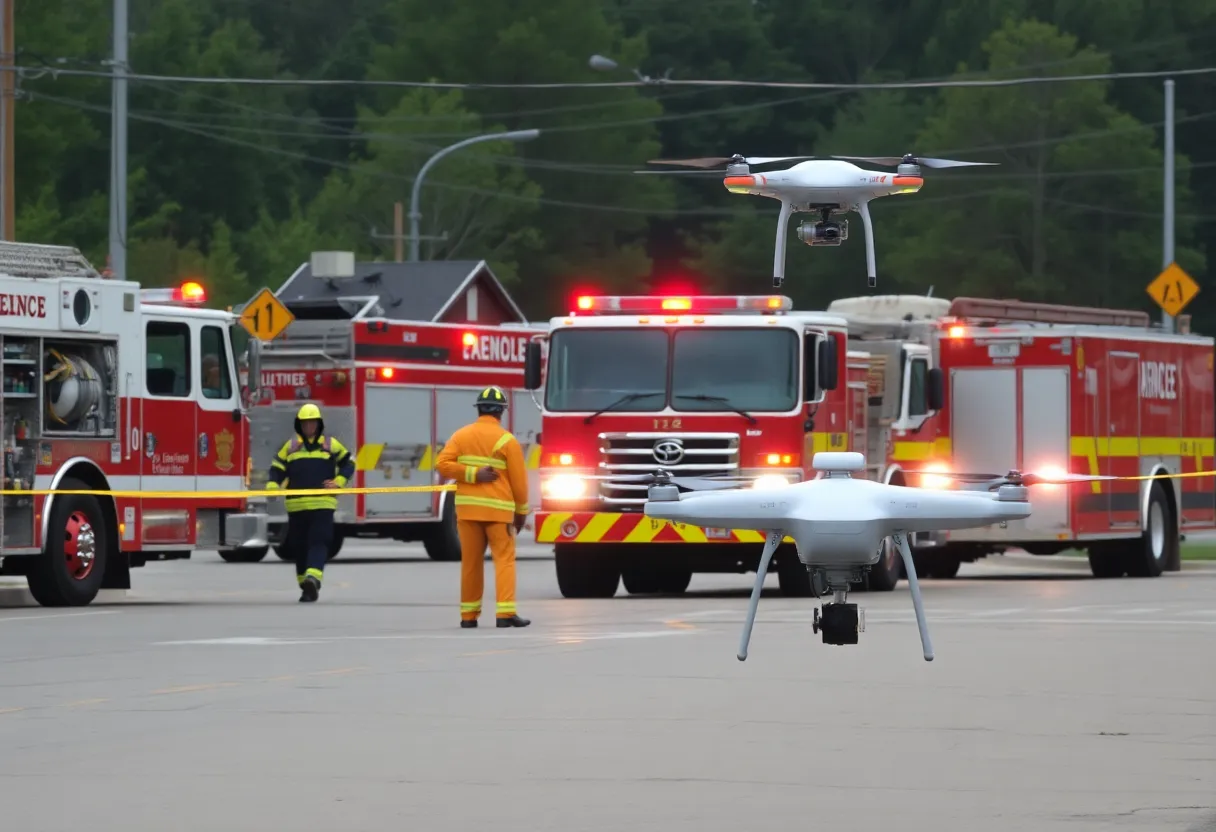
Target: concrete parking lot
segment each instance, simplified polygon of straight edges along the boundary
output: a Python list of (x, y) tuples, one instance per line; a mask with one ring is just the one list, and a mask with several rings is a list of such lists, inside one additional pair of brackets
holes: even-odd
[[(297, 604), (292, 569), (273, 556), (256, 565), (225, 564), (211, 552), (136, 570), (128, 593), (109, 593), (88, 609), (55, 610), (21, 606), (21, 589), (8, 589), (0, 623), (0, 827), (24, 832), (136, 830), (496, 830), (500, 832), (818, 828), (929, 830), (1216, 830), (1216, 570), (1202, 565), (1156, 579), (1096, 581), (1082, 561), (1001, 557), (964, 567), (956, 580), (923, 582), (937, 659), (923, 662), (907, 589), (854, 596), (866, 609), (866, 628), (857, 647), (826, 647), (810, 629), (814, 600), (765, 595), (746, 664), (734, 658), (752, 576), (697, 576), (685, 596), (562, 600), (543, 547), (522, 546), (518, 597), (527, 630), (458, 629), (458, 564), (429, 562), (417, 547), (353, 541), (331, 565), (319, 604)], [(493, 572), (487, 562), (487, 599), (493, 599)]]

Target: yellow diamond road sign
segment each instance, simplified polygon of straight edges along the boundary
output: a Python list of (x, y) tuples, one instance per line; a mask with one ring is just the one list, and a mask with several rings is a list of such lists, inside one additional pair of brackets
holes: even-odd
[(241, 314), (240, 323), (255, 338), (265, 341), (274, 340), (294, 320), (294, 316), (277, 298), (269, 289), (264, 288), (248, 305)]
[(1200, 287), (1184, 270), (1175, 263), (1171, 263), (1145, 289), (1167, 315), (1176, 316), (1184, 309), (1199, 292)]

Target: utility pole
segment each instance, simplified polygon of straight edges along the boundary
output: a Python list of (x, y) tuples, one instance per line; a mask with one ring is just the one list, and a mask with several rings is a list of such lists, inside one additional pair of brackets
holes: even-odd
[(128, 83), (127, 79), (129, 35), (128, 0), (113, 0), (112, 109), (110, 213), (109, 232), (110, 271), (114, 279), (127, 280), (127, 126)]
[[(0, 196), (0, 235), (7, 241), (15, 241), (15, 151), (14, 109), (16, 94), (16, 70), (8, 70), (0, 73), (0, 143), (0, 164), (2, 168), (2, 192)], [(0, 0), (0, 58), (6, 66), (16, 66), (14, 37), (14, 12), (15, 0)]]
[(404, 207), (401, 201), (394, 202), (394, 224), (393, 229), (395, 262), (401, 263), (404, 259)]
[[(1163, 218), (1163, 268), (1171, 265), (1175, 258), (1175, 134), (1174, 115), (1175, 83), (1173, 79), (1166, 79), (1164, 83), (1165, 101), (1164, 126), (1164, 195)], [(1174, 318), (1162, 310), (1162, 329), (1166, 332), (1174, 332)]]

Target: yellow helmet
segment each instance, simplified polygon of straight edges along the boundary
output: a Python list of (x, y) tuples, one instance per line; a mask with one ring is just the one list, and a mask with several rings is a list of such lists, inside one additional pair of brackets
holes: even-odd
[(321, 412), (318, 406), (312, 403), (307, 403), (300, 408), (296, 418), (302, 421), (312, 419), (321, 419)]

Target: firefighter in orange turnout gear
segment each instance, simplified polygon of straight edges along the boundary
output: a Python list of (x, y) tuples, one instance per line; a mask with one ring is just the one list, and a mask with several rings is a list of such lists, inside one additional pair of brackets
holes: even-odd
[(515, 536), (522, 528), (529, 510), (528, 485), (522, 448), (514, 436), (503, 428), (500, 421), (507, 404), (507, 397), (499, 387), (492, 386), (483, 390), (475, 402), (479, 415), (476, 421), (457, 430), (445, 444), (436, 461), (436, 468), (444, 478), (457, 481), (454, 502), (462, 554), (460, 613), (462, 629), (477, 627), (481, 611), (484, 586), (484, 554), (488, 542), (495, 568), (497, 627), (526, 627), (532, 622), (517, 615), (515, 597), (516, 581)]

